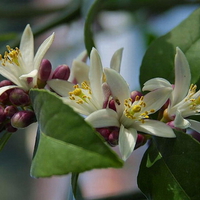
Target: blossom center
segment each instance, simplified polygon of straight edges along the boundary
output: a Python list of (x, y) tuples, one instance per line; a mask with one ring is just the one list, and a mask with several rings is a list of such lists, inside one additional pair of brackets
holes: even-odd
[(125, 100), (124, 107), (125, 105), (125, 109), (124, 113), (127, 118), (140, 121), (143, 123), (144, 123), (144, 120), (149, 118), (149, 114), (151, 114), (155, 112), (155, 110), (154, 109), (150, 109), (149, 111), (143, 109), (146, 107), (146, 103), (143, 100), (143, 98), (145, 97), (141, 96), (142, 97), (136, 96), (134, 103), (133, 100), (130, 98)]
[(91, 98), (91, 93), (92, 95), (91, 89), (89, 85), (85, 80), (82, 84), (81, 82), (81, 86), (77, 85), (74, 85), (74, 89), (75, 88), (72, 92), (69, 92), (69, 97), (70, 99), (75, 101), (78, 104), (83, 104), (85, 101), (85, 103), (89, 103), (89, 102)]
[(13, 49), (9, 46), (7, 44), (6, 48), (7, 46), (7, 52), (6, 50), (3, 57), (0, 53), (0, 61), (3, 63), (0, 63), (4, 66), (6, 66), (6, 64), (7, 62), (11, 64), (17, 64), (15, 65), (19, 66), (19, 60), (18, 62), (19, 56), (21, 56), (20, 50), (16, 47), (17, 48)]

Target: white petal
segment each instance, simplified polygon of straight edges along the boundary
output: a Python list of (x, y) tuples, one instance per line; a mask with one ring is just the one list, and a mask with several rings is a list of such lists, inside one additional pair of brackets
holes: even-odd
[(77, 60), (84, 62), (86, 62), (86, 60), (88, 57), (87, 51), (85, 49), (81, 54), (80, 53), (76, 59)]
[(113, 69), (119, 73), (120, 73), (121, 60), (122, 58), (123, 48), (120, 48), (120, 49), (116, 51), (112, 57), (110, 64), (110, 68)]
[(151, 79), (147, 81), (144, 83), (144, 87), (141, 89), (144, 91), (151, 91), (159, 88), (166, 87), (172, 87), (172, 84), (171, 86), (170, 82), (163, 78), (154, 78), (152, 79)]
[(122, 158), (124, 161), (127, 160), (127, 159), (131, 154), (132, 153), (136, 143), (137, 137), (137, 131), (133, 128), (126, 129), (122, 124), (120, 128), (119, 139), (119, 146), (120, 152), (122, 156)]
[(156, 111), (162, 107), (166, 102), (169, 97), (170, 97), (172, 90), (172, 88), (168, 87), (163, 87), (148, 93), (148, 94), (145, 95), (143, 101), (144, 101), (146, 105), (144, 109), (140, 110), (143, 112), (151, 110), (155, 110)]
[(124, 100), (130, 98), (130, 94), (129, 87), (127, 83), (119, 73), (112, 69), (106, 68), (104, 70), (106, 77), (106, 81), (108, 84), (110, 88), (112, 95), (114, 98), (119, 103), (116, 103), (117, 113), (118, 111), (119, 115), (122, 115), (124, 108)]
[(47, 80), (47, 84), (58, 94), (64, 97), (68, 97), (69, 96), (69, 92), (73, 91), (74, 90), (73, 86), (75, 85), (67, 81), (56, 79), (52, 79), (48, 81)]
[(181, 112), (178, 110), (177, 109), (176, 116), (174, 122), (174, 126), (178, 128), (185, 129), (191, 126), (190, 122), (182, 117)]
[(22, 35), (22, 38), (21, 39), (19, 48), (21, 52), (23, 59), (25, 63), (25, 67), (31, 69), (26, 71), (31, 71), (29, 70), (33, 69), (33, 65), (34, 51), (34, 42), (32, 30), (31, 31), (30, 25), (27, 25)]
[(93, 94), (99, 102), (103, 102), (103, 92), (101, 88), (103, 76), (103, 69), (100, 57), (96, 49), (94, 47), (91, 52), (90, 61), (89, 77), (91, 89)]
[(83, 82), (84, 81), (85, 81), (89, 82), (89, 66), (83, 62), (75, 59), (72, 64), (71, 72), (70, 76), (70, 80), (73, 81), (75, 79), (79, 84)]
[(200, 132), (200, 122), (194, 120), (188, 119), (188, 120), (190, 123), (190, 128), (198, 132), (199, 134)]
[(30, 73), (21, 75), (19, 78), (19, 79), (23, 79), (22, 80), (30, 77), (33, 78), (36, 76), (37, 76), (38, 70), (34, 69), (36, 70), (32, 70)]
[(101, 109), (103, 110), (99, 110), (94, 112), (87, 117), (86, 118), (85, 120), (93, 126), (93, 127), (98, 128), (111, 126), (115, 126), (119, 127), (119, 125), (118, 116), (116, 112), (110, 109)]
[(7, 90), (14, 88), (19, 88), (19, 86), (13, 85), (8, 85), (10, 86), (6, 86), (0, 87), (0, 95), (6, 91)]
[(37, 51), (37, 52), (34, 59), (34, 69), (39, 69), (41, 61), (49, 48), (51, 45), (54, 39), (54, 33), (50, 36), (42, 43)]
[(162, 137), (171, 138), (176, 137), (173, 131), (169, 126), (162, 122), (155, 120), (145, 120), (145, 121), (143, 124), (142, 122), (134, 123), (132, 126), (139, 131), (153, 135)]
[(183, 99), (186, 95), (190, 86), (191, 77), (190, 68), (187, 60), (183, 52), (177, 47), (176, 49), (175, 64), (175, 82), (174, 89), (172, 95), (172, 105), (170, 106), (174, 106), (175, 105)]

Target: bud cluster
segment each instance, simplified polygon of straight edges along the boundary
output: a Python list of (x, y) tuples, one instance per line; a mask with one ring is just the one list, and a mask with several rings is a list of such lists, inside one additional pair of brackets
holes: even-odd
[[(34, 113), (31, 108), (31, 102), (28, 94), (23, 89), (17, 88), (13, 88), (6, 91), (0, 95), (0, 132), (4, 130), (8, 131), (9, 132), (13, 132), (17, 131), (18, 128), (22, 128), (26, 127), (32, 123), (37, 121)], [(11, 85), (13, 85), (13, 83), (7, 80), (5, 80), (0, 82), (0, 87)]]

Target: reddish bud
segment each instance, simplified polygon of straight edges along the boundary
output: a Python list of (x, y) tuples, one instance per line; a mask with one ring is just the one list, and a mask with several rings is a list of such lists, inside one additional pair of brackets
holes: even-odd
[(9, 121), (6, 125), (6, 127), (5, 127), (8, 132), (12, 133), (17, 131), (17, 128), (13, 127)]
[(25, 106), (30, 104), (30, 99), (28, 94), (23, 90), (19, 88), (16, 88), (12, 90), (9, 96), (9, 99), (11, 103), (17, 106)]
[(132, 91), (130, 95), (130, 96), (132, 100), (133, 103), (136, 99), (137, 101), (137, 98), (141, 98), (139, 97), (143, 96), (141, 92), (137, 91)]
[(96, 128), (96, 131), (100, 133), (104, 138), (107, 142), (107, 139), (108, 141), (109, 135), (111, 132), (109, 128)]
[(59, 65), (55, 70), (53, 73), (52, 78), (53, 79), (55, 79), (68, 80), (68, 79), (70, 75), (70, 70), (69, 66), (65, 65)]
[(109, 101), (108, 107), (113, 110), (116, 111), (115, 101), (112, 99)]
[(11, 118), (17, 111), (18, 113), (18, 110), (16, 106), (10, 105), (11, 106), (7, 106), (4, 110), (4, 114), (5, 113), (7, 117)]
[(49, 60), (45, 59), (43, 59), (40, 66), (38, 74), (38, 78), (43, 81), (47, 81), (48, 80), (52, 70), (52, 66)]
[(36, 122), (36, 120), (35, 113), (32, 111), (20, 111), (16, 113), (15, 113), (11, 119), (11, 125), (16, 128), (24, 128), (35, 122)]
[(0, 107), (0, 123), (4, 122), (6, 118), (6, 114), (4, 113), (4, 109), (1, 105)]
[(14, 85), (13, 82), (12, 82), (9, 80), (4, 80), (0, 82), (0, 87), (9, 86), (10, 85)]
[(142, 134), (138, 134), (135, 147), (134, 149), (140, 148), (139, 147), (144, 145), (147, 141), (147, 137), (144, 137), (146, 136)]

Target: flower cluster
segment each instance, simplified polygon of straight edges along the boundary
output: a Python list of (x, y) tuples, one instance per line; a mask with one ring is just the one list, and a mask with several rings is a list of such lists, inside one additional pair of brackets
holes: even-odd
[[(189, 65), (185, 56), (182, 51), (178, 48), (175, 56), (175, 82), (173, 85), (163, 78), (155, 78), (148, 81), (144, 84), (143, 91), (151, 91), (144, 95), (138, 91), (131, 91), (127, 83), (120, 74), (120, 69), (123, 49), (117, 50), (112, 56), (109, 68), (103, 67), (100, 56), (97, 50), (93, 48), (90, 55), (90, 65), (86, 63), (88, 53), (84, 52), (73, 61), (71, 69), (66, 65), (60, 65), (53, 71), (50, 61), (43, 58), (48, 49), (53, 42), (54, 34), (47, 38), (39, 48), (35, 56), (33, 54), (33, 35), (29, 24), (25, 29), (21, 40), (20, 47), (13, 49), (8, 46), (4, 56), (0, 56), (0, 73), (9, 80), (2, 81), (0, 84), (0, 119), (1, 131), (5, 129), (10, 132), (14, 132), (18, 128), (22, 128), (27, 126), (36, 120), (29, 96), (29, 90), (32, 88), (45, 88), (58, 94), (64, 103), (72, 107), (76, 112), (85, 117), (85, 121), (94, 127), (109, 145), (114, 146), (118, 144), (123, 160), (126, 160), (131, 154), (133, 150), (146, 143), (151, 136), (158, 136), (168, 138), (172, 138), (176, 137), (173, 130), (174, 128), (183, 130), (187, 128), (192, 128), (200, 133), (199, 122), (187, 118), (192, 115), (198, 115), (200, 111), (200, 91), (196, 92), (196, 85), (190, 85), (191, 75)], [(159, 119), (155, 119), (150, 116), (158, 111), (160, 112)]]

